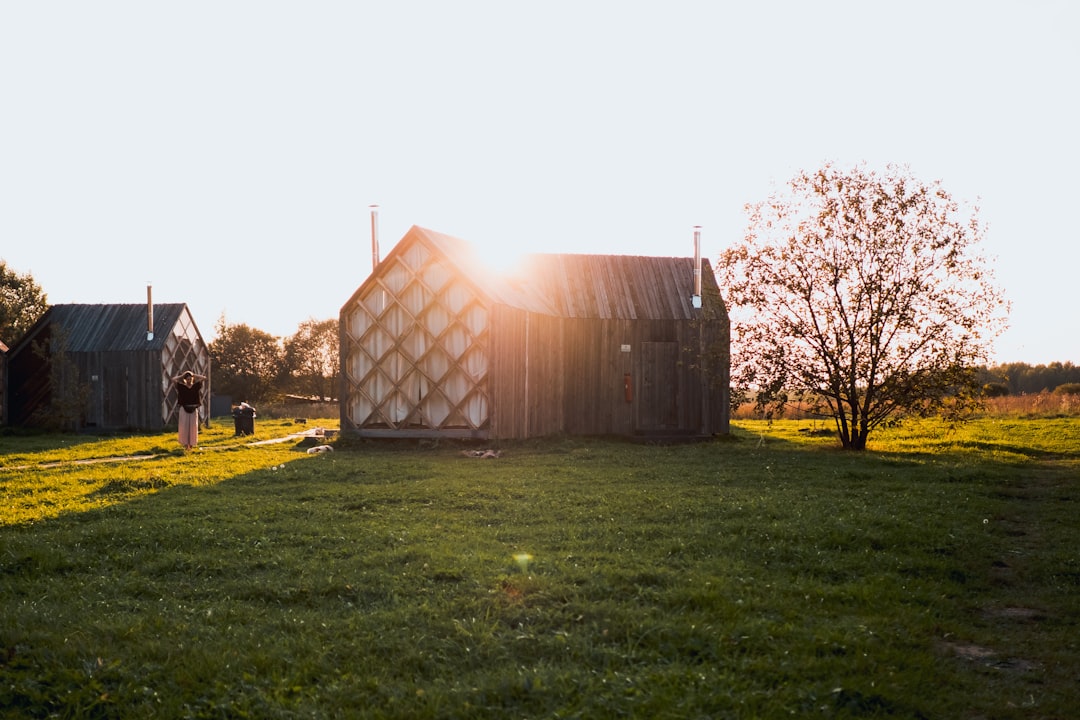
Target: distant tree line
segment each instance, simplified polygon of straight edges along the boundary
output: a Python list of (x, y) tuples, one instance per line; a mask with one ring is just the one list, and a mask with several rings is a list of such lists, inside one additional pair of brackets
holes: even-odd
[(300, 324), (296, 333), (283, 339), (244, 324), (228, 324), (222, 315), (215, 327), (217, 337), (209, 345), (212, 374), (212, 387), (215, 394), (231, 396), (234, 401), (244, 400), (255, 403), (278, 400), (288, 395), (296, 395), (309, 398), (336, 399), (339, 375), (338, 319), (317, 320), (310, 319)]
[(1080, 383), (1080, 367), (1070, 362), (1052, 362), (1048, 364), (1033, 365), (1020, 362), (1013, 362), (980, 369), (980, 379), (987, 394), (992, 395), (1011, 395), (1034, 394), (1054, 391), (1063, 386)]

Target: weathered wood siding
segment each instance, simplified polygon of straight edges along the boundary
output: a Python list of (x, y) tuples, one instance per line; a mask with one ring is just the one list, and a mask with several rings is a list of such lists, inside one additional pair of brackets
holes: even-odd
[(564, 366), (562, 372), (565, 380), (563, 411), (565, 419), (565, 431), (572, 435), (629, 434), (632, 428), (632, 404), (625, 401), (624, 382), (625, 374), (633, 372), (629, 354), (621, 352), (621, 345), (632, 341), (629, 324), (623, 321), (599, 319), (565, 319), (564, 324)]
[[(31, 347), (20, 353), (18, 346), (14, 346), (7, 358), (8, 386), (6, 401), (8, 423), (15, 426), (23, 425), (29, 420), (35, 408), (49, 402), (50, 396), (48, 365), (38, 358)], [(49, 328), (45, 325), (34, 338), (47, 341), (49, 336)]]
[(726, 404), (723, 381), (705, 383), (702, 372), (704, 359), (701, 354), (700, 324), (690, 321), (583, 319), (567, 319), (564, 325), (565, 433), (578, 435), (706, 435), (724, 432), (728, 429), (723, 410)]
[(555, 434), (563, 431), (562, 401), (564, 379), (562, 361), (562, 332), (561, 319), (496, 304), (492, 311), (489, 382), (492, 400), (491, 438), (517, 439)]
[(82, 380), (89, 383), (90, 395), (83, 426), (89, 428), (161, 430), (165, 427), (167, 419), (164, 415), (165, 399), (161, 386), (163, 367), (161, 352), (87, 352), (74, 354), (72, 358)]

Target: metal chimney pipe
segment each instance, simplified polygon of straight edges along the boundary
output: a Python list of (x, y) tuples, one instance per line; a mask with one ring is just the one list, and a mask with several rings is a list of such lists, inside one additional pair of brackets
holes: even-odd
[(694, 254), (694, 288), (692, 302), (694, 308), (701, 308), (701, 280), (702, 268), (700, 243), (701, 229), (700, 225), (693, 226)]
[(380, 260), (379, 254), (378, 235), (378, 214), (379, 206), (376, 204), (370, 205), (371, 225), (372, 259), (372, 267), (373, 273), (376, 268)]
[(154, 337), (153, 308), (152, 293), (152, 285), (148, 283), (147, 288), (147, 342), (152, 341)]

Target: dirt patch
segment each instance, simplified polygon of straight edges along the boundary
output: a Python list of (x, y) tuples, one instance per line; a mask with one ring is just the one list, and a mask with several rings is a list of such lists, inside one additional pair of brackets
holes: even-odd
[(1013, 606), (1008, 606), (1004, 607), (994, 607), (983, 609), (984, 618), (992, 619), (1014, 620), (1029, 622), (1038, 622), (1047, 619), (1046, 614), (1042, 611), (1034, 608)]
[(1017, 657), (999, 658), (998, 653), (993, 649), (972, 643), (968, 643), (949, 641), (941, 641), (938, 649), (944, 654), (953, 656), (965, 661), (978, 663), (986, 667), (1007, 672), (1024, 673), (1039, 669), (1039, 664)]
[(983, 661), (993, 657), (997, 654), (992, 649), (982, 646), (974, 644), (945, 641), (940, 643), (940, 648), (945, 654), (949, 654), (967, 660), (978, 660)]

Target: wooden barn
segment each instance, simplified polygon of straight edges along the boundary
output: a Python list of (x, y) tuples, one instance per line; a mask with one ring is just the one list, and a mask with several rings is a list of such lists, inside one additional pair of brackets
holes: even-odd
[[(8, 353), (6, 406), (9, 425), (41, 425), (44, 413), (54, 414), (59, 406), (73, 429), (138, 430), (156, 431), (176, 421), (176, 398), (170, 379), (188, 369), (210, 378), (210, 359), (208, 350), (186, 304), (143, 304), (62, 304), (52, 306)], [(208, 417), (210, 390), (207, 380), (203, 416)]]
[(366, 437), (449, 437), (487, 439), (518, 439), (556, 434), (655, 437), (706, 437), (729, 432), (729, 321), (709, 263), (691, 258), (578, 255), (539, 255), (528, 258), (520, 277), (498, 277), (485, 270), (465, 241), (413, 226), (341, 309), (341, 432)]

